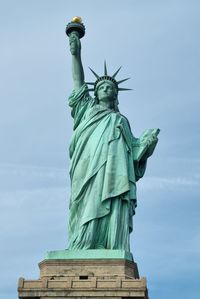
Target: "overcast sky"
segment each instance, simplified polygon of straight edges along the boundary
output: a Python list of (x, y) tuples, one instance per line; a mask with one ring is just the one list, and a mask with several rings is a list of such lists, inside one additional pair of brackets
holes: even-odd
[(82, 41), (82, 54), (86, 80), (90, 81), (94, 79), (87, 66), (91, 66), (100, 76), (103, 72), (103, 60), (107, 60), (108, 72), (112, 75), (119, 66), (123, 66), (117, 78), (132, 77), (122, 86), (134, 89), (119, 94), (120, 110), (129, 119), (134, 135), (138, 137), (145, 129), (159, 127), (161, 131), (157, 149), (149, 161), (145, 177), (138, 184), (138, 205), (134, 222), (134, 231), (131, 237), (131, 248), (141, 276), (146, 276), (151, 299), (199, 298), (200, 294), (199, 284), (200, 270), (200, 203), (199, 199), (200, 161), (199, 151), (200, 141), (200, 100), (199, 96), (200, 60), (199, 38), (200, 18), (200, 0), (145, 0), (105, 1), (87, 0), (83, 1), (23, 0), (8, 0), (1, 3), (0, 20), (1, 45), (0, 50), (0, 80), (1, 84), (0, 135), (1, 140), (0, 153), (0, 256), (1, 260), (0, 283), (0, 297), (4, 299), (17, 298), (17, 282), (19, 277), (37, 279), (39, 275), (38, 263), (43, 259), (46, 251), (67, 248), (67, 229), (68, 201), (70, 192), (68, 148), (72, 131), (72, 121), (67, 103), (67, 99), (72, 89), (71, 62), (67, 38), (65, 34), (65, 26), (74, 15), (80, 15), (86, 27), (86, 34)]

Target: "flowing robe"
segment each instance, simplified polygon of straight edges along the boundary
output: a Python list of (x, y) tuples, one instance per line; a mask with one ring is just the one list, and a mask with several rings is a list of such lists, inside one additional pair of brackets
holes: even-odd
[(139, 141), (132, 134), (128, 120), (120, 113), (104, 107), (96, 103), (94, 99), (89, 96), (87, 85), (85, 84), (77, 91), (73, 91), (69, 99), (69, 105), (72, 109), (71, 113), (74, 120), (74, 130), (69, 150), (71, 162), (70, 168), (71, 190), (69, 224), (69, 249), (95, 249), (99, 248), (114, 249), (123, 249), (129, 251), (129, 235), (132, 230), (132, 218), (135, 212), (136, 202), (136, 181), (144, 175), (146, 164), (146, 160), (134, 161), (134, 145)]

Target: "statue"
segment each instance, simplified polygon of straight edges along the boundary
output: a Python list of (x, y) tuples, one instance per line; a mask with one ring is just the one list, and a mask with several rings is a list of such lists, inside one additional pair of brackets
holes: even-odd
[[(71, 108), (71, 114), (74, 120), (74, 130), (69, 150), (71, 162), (70, 168), (71, 188), (69, 225), (69, 250), (90, 249), (122, 249), (130, 252), (129, 238), (133, 228), (132, 223), (132, 219), (137, 205), (136, 196), (136, 181), (143, 177), (145, 171), (147, 160), (152, 154), (158, 141), (157, 136), (160, 129), (154, 129), (146, 130), (140, 138), (134, 138), (127, 118), (120, 113), (118, 107), (118, 95), (119, 91), (128, 90), (124, 88), (118, 86), (128, 78), (117, 82), (116, 77), (120, 69), (117, 70), (114, 75), (110, 76), (107, 71), (106, 62), (104, 65), (104, 76), (99, 76), (91, 69), (96, 78), (95, 83), (85, 83), (83, 66), (81, 60), (81, 45), (80, 38), (84, 36), (85, 32), (85, 28), (80, 18), (76, 17), (67, 25), (66, 32), (69, 37), (70, 49), (72, 57), (72, 72), (74, 84), (74, 89), (69, 98), (69, 105)], [(88, 92), (94, 90), (94, 98), (92, 98)], [(93, 84), (93, 89), (88, 88), (88, 84)]]

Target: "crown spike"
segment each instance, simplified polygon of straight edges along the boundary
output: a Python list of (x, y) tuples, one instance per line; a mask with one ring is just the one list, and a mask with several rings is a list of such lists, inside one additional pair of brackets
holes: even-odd
[(131, 90), (133, 89), (125, 88), (118, 88), (118, 91), (124, 91)]
[(98, 76), (89, 66), (89, 68), (94, 75), (98, 80), (99, 76), (99, 74)]
[(117, 81), (117, 84), (121, 84), (121, 83), (126, 81), (130, 79), (131, 78), (127, 78), (119, 81)]
[(107, 70), (106, 61), (104, 61), (104, 75), (107, 76), (108, 75)]
[(115, 78), (119, 71), (120, 71), (121, 67), (113, 74), (112, 78)]

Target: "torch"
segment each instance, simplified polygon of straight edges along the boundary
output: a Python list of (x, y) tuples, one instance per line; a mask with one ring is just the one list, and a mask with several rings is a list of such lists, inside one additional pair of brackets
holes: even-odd
[(71, 22), (68, 23), (66, 27), (66, 34), (69, 36), (73, 31), (78, 32), (79, 36), (79, 38), (82, 38), (85, 34), (85, 27), (83, 23), (82, 24), (82, 20), (81, 18), (77, 16), (72, 18)]

